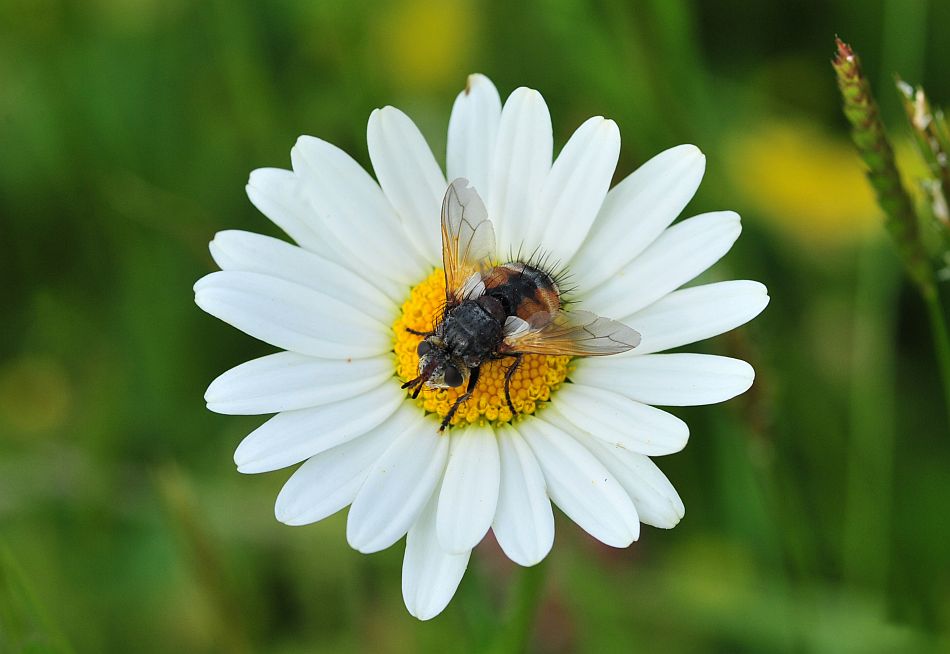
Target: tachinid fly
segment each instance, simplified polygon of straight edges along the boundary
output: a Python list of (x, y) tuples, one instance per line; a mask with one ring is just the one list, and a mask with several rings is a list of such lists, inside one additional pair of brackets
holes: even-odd
[(470, 398), (478, 382), (480, 367), (486, 361), (509, 358), (513, 360), (505, 375), (505, 396), (512, 414), (517, 413), (511, 401), (509, 383), (525, 354), (584, 356), (599, 356), (620, 353), (637, 347), (641, 335), (624, 324), (585, 311), (565, 311), (562, 305), (561, 292), (553, 276), (538, 265), (514, 261), (495, 266), (491, 263), (495, 248), (494, 231), (483, 202), (467, 180), (460, 178), (450, 184), (444, 198), (441, 217), (442, 251), (446, 292), (445, 310), (431, 332), (421, 333), (424, 337), (418, 347), (419, 361), (418, 376), (404, 384), (417, 397), (423, 386), (438, 388), (456, 387), (466, 384), (466, 392), (459, 397), (441, 423), (440, 431), (445, 429), (461, 405)]

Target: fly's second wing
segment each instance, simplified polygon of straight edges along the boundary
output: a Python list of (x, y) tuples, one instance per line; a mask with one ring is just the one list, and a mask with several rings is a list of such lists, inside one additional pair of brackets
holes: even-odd
[(619, 322), (585, 311), (560, 311), (554, 314), (536, 314), (529, 323), (515, 316), (509, 317), (505, 327), (506, 336), (502, 346), (507, 352), (576, 356), (600, 356), (621, 353), (635, 348), (640, 342), (641, 338), (638, 332)]
[(490, 262), (495, 250), (495, 235), (484, 204), (473, 187), (469, 186), (468, 180), (459, 177), (450, 184), (444, 197), (441, 218), (442, 252), (446, 286), (446, 298), (450, 306), (484, 291), (484, 285), (481, 281), (481, 274), (492, 267)]

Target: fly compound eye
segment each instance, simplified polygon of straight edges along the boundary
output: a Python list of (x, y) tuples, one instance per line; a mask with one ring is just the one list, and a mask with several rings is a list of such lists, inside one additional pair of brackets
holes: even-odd
[(445, 384), (450, 387), (457, 387), (461, 385), (463, 380), (461, 373), (456, 367), (450, 365), (445, 368), (444, 379)]
[(426, 354), (431, 351), (432, 347), (431, 343), (427, 341), (423, 340), (419, 344), (417, 348), (417, 353), (420, 357)]

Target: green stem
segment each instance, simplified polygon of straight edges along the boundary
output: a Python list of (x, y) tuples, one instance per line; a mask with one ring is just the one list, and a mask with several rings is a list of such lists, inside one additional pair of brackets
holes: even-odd
[(852, 337), (851, 393), (847, 464), (845, 470), (845, 505), (841, 559), (845, 577), (853, 586), (870, 591), (879, 609), (883, 611), (887, 593), (895, 445), (897, 438), (894, 403), (896, 362), (892, 345), (895, 334), (897, 297), (900, 281), (900, 272), (895, 261), (884, 249), (885, 244), (873, 239), (863, 245), (858, 264)]
[(923, 294), (927, 309), (934, 341), (935, 351), (943, 385), (945, 406), (947, 412), (948, 426), (950, 426), (950, 335), (945, 315), (939, 294), (936, 288), (932, 292)]
[(542, 600), (547, 562), (543, 561), (535, 566), (519, 569), (519, 575), (512, 590), (507, 618), (490, 651), (495, 654), (512, 653), (521, 653), (527, 650), (539, 604)]

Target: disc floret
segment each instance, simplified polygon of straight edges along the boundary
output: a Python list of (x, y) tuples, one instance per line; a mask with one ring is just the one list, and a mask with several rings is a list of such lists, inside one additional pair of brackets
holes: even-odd
[[(430, 332), (442, 313), (445, 302), (445, 286), (443, 270), (437, 269), (411, 290), (408, 299), (403, 303), (400, 314), (393, 326), (397, 376), (404, 382), (417, 376), (419, 358), (416, 350), (423, 337), (413, 332)], [(567, 378), (571, 357), (527, 354), (512, 377), (509, 388), (512, 402), (519, 415), (535, 413)], [(510, 358), (483, 362), (478, 384), (471, 398), (459, 408), (450, 425), (486, 422), (497, 424), (511, 422), (514, 417), (505, 399), (504, 386), (505, 372), (511, 364)], [(416, 400), (425, 411), (444, 418), (458, 397), (465, 392), (464, 388), (439, 389), (424, 387)]]

